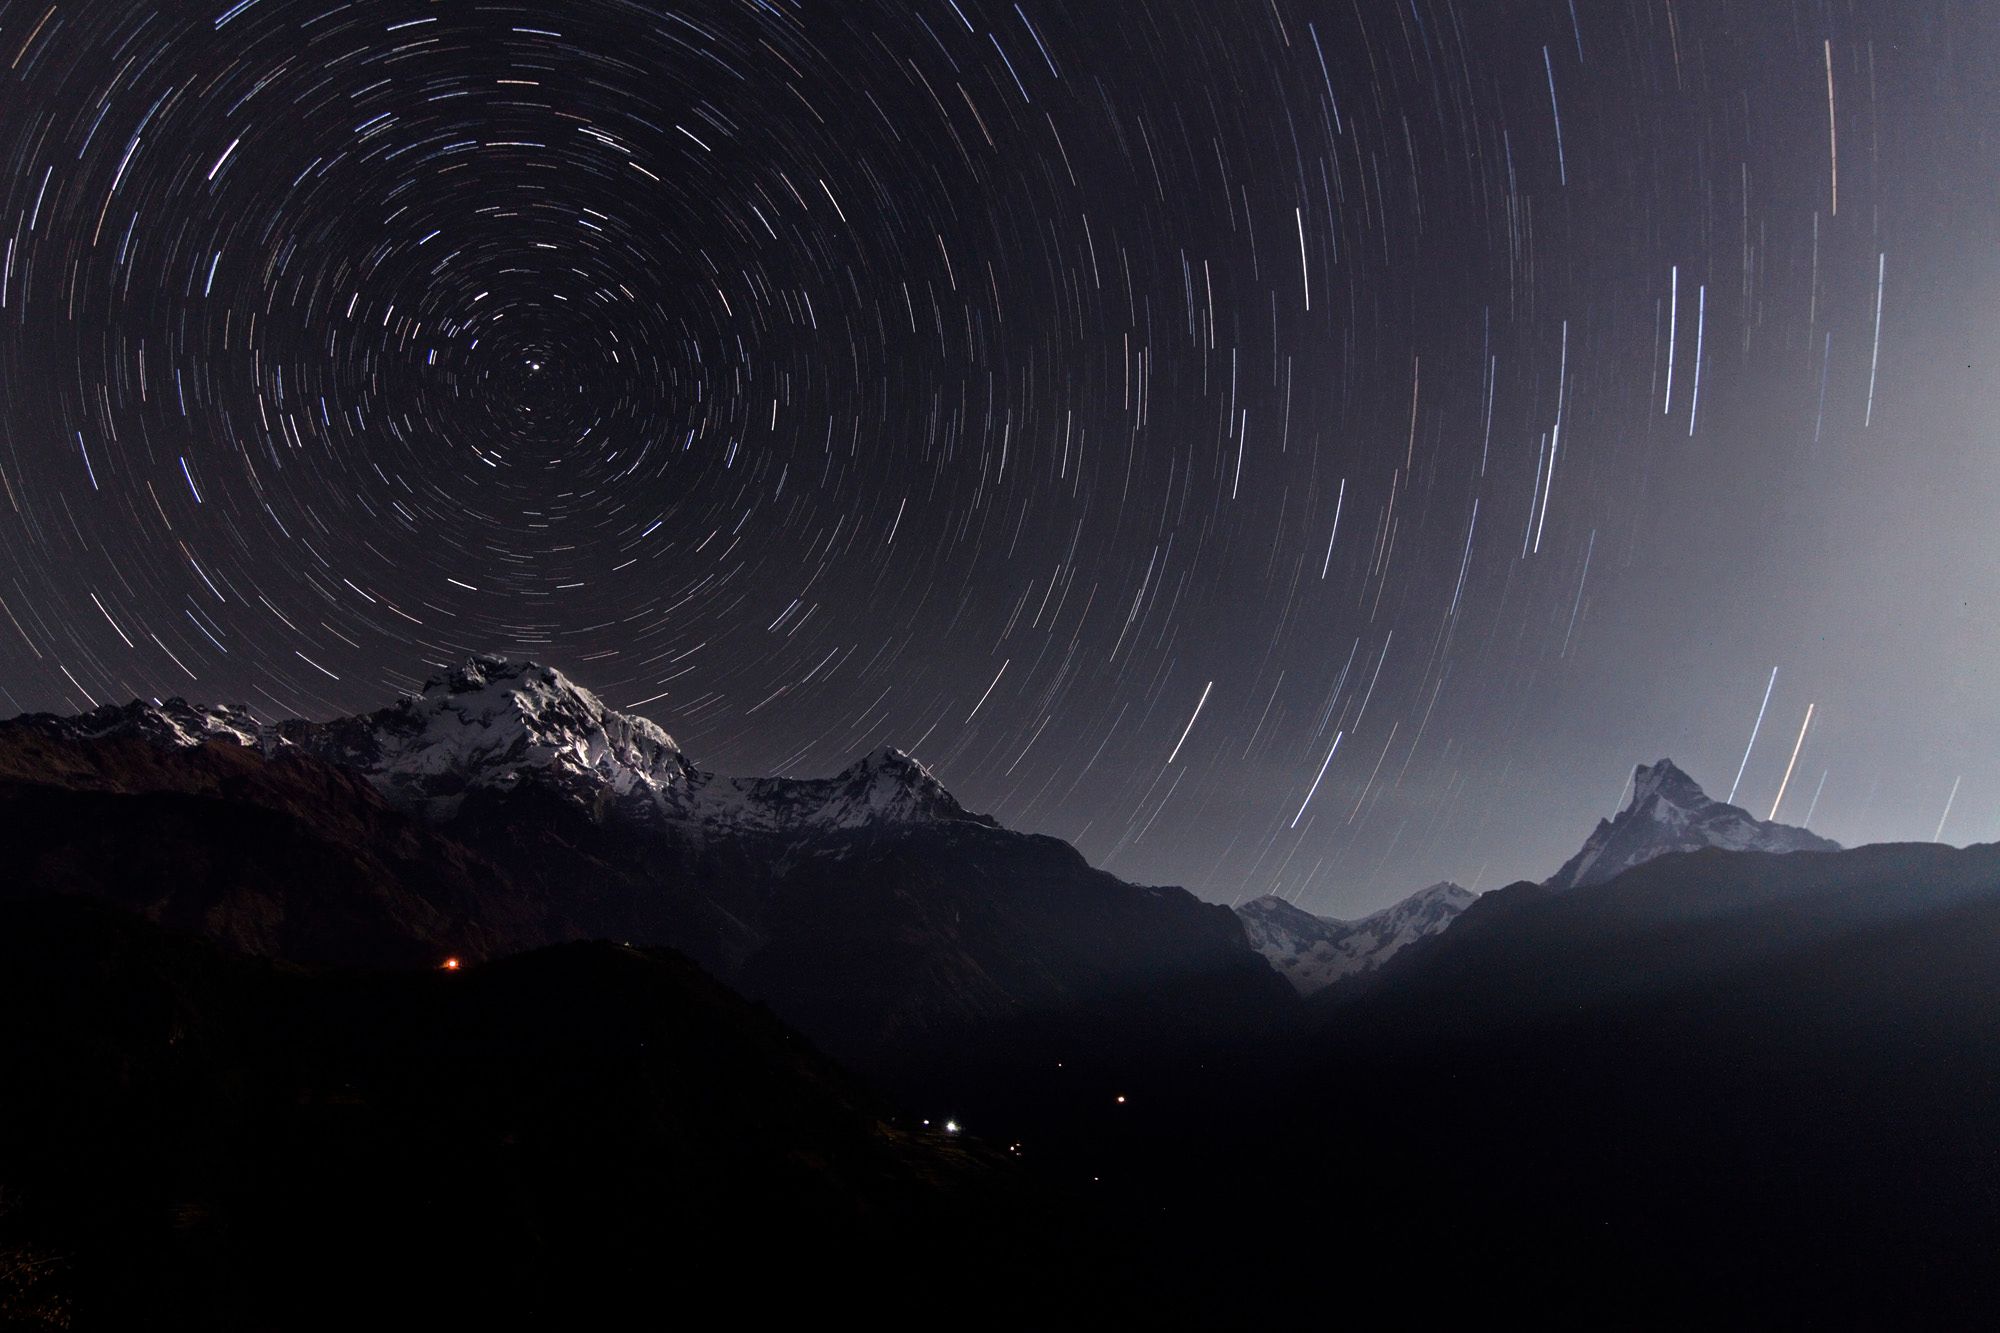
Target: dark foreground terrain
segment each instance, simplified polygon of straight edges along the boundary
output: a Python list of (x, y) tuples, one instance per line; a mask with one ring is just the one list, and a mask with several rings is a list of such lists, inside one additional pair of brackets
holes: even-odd
[(1705, 852), (1660, 859), (1597, 888), (1556, 895), (1528, 884), (1489, 895), (1450, 930), (1399, 961), (1371, 994), (1333, 998), (1287, 1095), (1286, 1140), (1302, 1148), (1301, 1178), (1344, 1184), (1355, 1198), (1396, 1199), (1402, 1224), (1430, 1235), (1462, 1298), (1483, 1291), (1578, 1326), (1985, 1327), (2000, 1311), (2000, 849), (1917, 845), (1791, 856)]
[(12, 1211), (2, 1220), (15, 1289), (0, 1296), (9, 1327), (214, 1327), (588, 1326), (595, 1319), (651, 1310), (662, 1320), (735, 1307), (747, 1318), (867, 1306), (892, 1322), (918, 1323), (944, 1299), (972, 1301), (1000, 1322), (1038, 1323), (1040, 1294), (1014, 1285), (1014, 1272), (1061, 1273), (1067, 1222), (996, 1147), (887, 1118), (879, 1102), (780, 1024), (672, 954), (598, 944), (562, 946), (456, 973), (311, 971), (235, 956), (88, 901), (61, 898), (0, 909), (0, 1165)]
[(2000, 851), (1877, 847), (1817, 858), (1703, 854), (1658, 862), (1593, 891), (1502, 890), (1367, 987), (1334, 993), (1296, 1028), (1129, 1075), (1123, 1104), (1083, 1071), (1010, 1069), (1011, 1096), (961, 1111), (978, 1133), (947, 1135), (894, 1112), (777, 1022), (672, 954), (603, 944), (561, 946), (456, 972), (315, 971), (239, 956), (76, 898), (19, 902), (0, 914), (0, 1161), (9, 1200), (0, 1253), (14, 1257), (13, 1322), (66, 1310), (75, 1327), (326, 1327), (398, 1318), (552, 1327), (613, 1313), (862, 1316), (884, 1327), (1051, 1327), (1143, 1321), (1227, 1326), (1360, 1312), (1388, 1326), (1508, 1318), (1566, 1327), (1984, 1327), (2000, 1307)]

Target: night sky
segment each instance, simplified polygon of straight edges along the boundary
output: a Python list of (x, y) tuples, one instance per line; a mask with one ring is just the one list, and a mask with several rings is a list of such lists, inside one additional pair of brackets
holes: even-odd
[(138, 696), (245, 702), (266, 718), (372, 709), (470, 651), (535, 657), (666, 726), (705, 768), (823, 774), (884, 741), (912, 750), (970, 806), (1075, 841), (1099, 865), (1222, 900), (1277, 890), (1330, 914), (1359, 913), (1446, 876), (1477, 888), (1548, 873), (1618, 801), (1632, 764), (1670, 754), (1716, 794), (1782, 817), (1848, 842), (1934, 837), (2000, 838), (2000, 31), (1992, 4), (1941, 0), (1371, 0), (423, 3), (418, 0), (9, 0), (0, 10), (0, 707), (67, 712)]

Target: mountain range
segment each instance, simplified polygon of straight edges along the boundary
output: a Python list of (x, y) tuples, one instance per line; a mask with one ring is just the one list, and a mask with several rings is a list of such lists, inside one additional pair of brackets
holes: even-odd
[[(1715, 801), (1668, 758), (1635, 768), (1628, 803), (1613, 819), (1601, 820), (1582, 847), (1544, 884), (1559, 891), (1606, 882), (1627, 870), (1663, 856), (1708, 848), (1779, 853), (1837, 851), (1840, 845), (1802, 828), (1758, 820), (1737, 806)], [(1408, 946), (1445, 931), (1477, 898), (1476, 893), (1444, 881), (1364, 918), (1345, 920), (1311, 914), (1282, 898), (1268, 895), (1236, 908), (1250, 942), (1302, 995), (1313, 995), (1336, 982), (1370, 973)]]
[(616, 711), (553, 668), (479, 657), (385, 710), (327, 722), (261, 721), (239, 708), (160, 701), (0, 723), (0, 1059), (0, 1204), (0, 1323), (62, 1326), (36, 1275), (57, 1272), (98, 1323), (259, 1327), (351, 1324), (395, 1291), (410, 1316), (544, 1323), (567, 1311), (696, 1310), (680, 1292), (755, 1292), (778, 1261), (797, 1278), (798, 1312), (868, 1302), (889, 1321), (1036, 1327), (1142, 1318), (1209, 1325), (1324, 1315), (1328, 1284), (1261, 1273), (1367, 1275), (1415, 1322), (1468, 1322), (1505, 1308), (1561, 1324), (1984, 1324), (2000, 1303), (1987, 1255), (2000, 1230), (2000, 1098), (2000, 863), (1993, 848), (1869, 847), (1851, 850), (1714, 800), (1666, 759), (1635, 770), (1631, 799), (1552, 877), (1476, 894), (1447, 882), (1356, 921), (1318, 917), (1274, 896), (1229, 909), (1096, 871), (1071, 847), (968, 811), (913, 757), (879, 748), (830, 778), (728, 778), (699, 769), (660, 726)]
[(18, 814), (17, 893), (85, 889), (135, 908), (151, 919), (288, 961), (401, 966), (453, 956), (472, 961), (571, 940), (609, 939), (675, 948), (885, 1083), (945, 1099), (975, 1050), (982, 1080), (1000, 1063), (1040, 1063), (1060, 1049), (1112, 1074), (1161, 1049), (1281, 1021), (1292, 995), (1248, 945), (1233, 914), (1177, 888), (1135, 886), (1092, 868), (1065, 842), (1012, 831), (965, 809), (920, 764), (896, 749), (880, 748), (828, 779), (728, 778), (697, 768), (656, 723), (617, 712), (554, 668), (478, 657), (429, 681), (418, 695), (373, 713), (321, 722), (260, 723), (241, 708), (142, 701), (67, 718), (37, 714), (0, 725), (0, 798)]
[(829, 779), (729, 779), (695, 768), (669, 734), (648, 719), (619, 712), (557, 670), (532, 663), (477, 657), (428, 681), (419, 695), (373, 713), (319, 723), (295, 719), (261, 725), (240, 706), (136, 701), (70, 717), (35, 715), (9, 723), (76, 741), (135, 736), (174, 748), (195, 748), (214, 740), (256, 750), (269, 760), (303, 755), (360, 774), (393, 806), (433, 822), (449, 822), (476, 796), (502, 795), (532, 787), (559, 795), (601, 821), (663, 826), (714, 836), (797, 838), (844, 831), (879, 831), (922, 821), (962, 821), (993, 826), (991, 818), (968, 814), (914, 759), (886, 746)]
[[(37, 885), (104, 885), (158, 922), (200, 930), (258, 953), (304, 961), (407, 963), (450, 955), (476, 959), (576, 938), (628, 938), (679, 948), (854, 1060), (921, 1049), (926, 1063), (973, 1031), (1019, 1039), (1035, 1015), (1063, 1012), (1082, 995), (1110, 1027), (1129, 1026), (1134, 1007), (1176, 1006), (1188, 1031), (1219, 1031), (1282, 1011), (1282, 998), (1254, 964), (1257, 955), (1302, 996), (1374, 971), (1409, 945), (1445, 931), (1477, 896), (1446, 881), (1355, 921), (1315, 915), (1268, 895), (1226, 914), (1177, 889), (1139, 888), (1094, 870), (1057, 840), (1016, 833), (964, 808), (917, 760), (884, 746), (828, 778), (729, 778), (698, 768), (657, 723), (615, 710), (555, 668), (480, 656), (429, 680), (418, 694), (376, 712), (324, 721), (260, 722), (241, 706), (137, 701), (69, 717), (33, 714), (0, 725), (0, 776), (24, 811), (67, 789), (61, 809), (33, 819)], [(1781, 852), (1834, 850), (1838, 844), (1711, 799), (1666, 759), (1635, 769), (1630, 800), (1546, 884), (1557, 891), (1595, 884), (1662, 855), (1708, 847)], [(217, 799), (255, 808), (242, 824)], [(262, 875), (264, 854), (289, 867), (279, 876)]]

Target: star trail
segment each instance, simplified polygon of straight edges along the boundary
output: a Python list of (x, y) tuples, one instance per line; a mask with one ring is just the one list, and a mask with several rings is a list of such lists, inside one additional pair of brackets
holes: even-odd
[(1787, 817), (1846, 839), (2000, 836), (1995, 422), (2000, 422), (2000, 41), (1980, 5), (1909, 0), (1127, 4), (570, 0), (566, 3), (10, 0), (0, 10), (0, 705), (66, 711), (142, 696), (242, 701), (267, 718), (369, 709), (471, 651), (537, 657), (670, 729), (699, 763), (730, 772), (828, 772), (881, 742), (916, 753), (969, 805), (1070, 840), (1116, 873), (1230, 900), (1277, 891), (1319, 911), (1361, 911), (1446, 876), (1478, 888), (1554, 868), (1638, 763), (1662, 756)]

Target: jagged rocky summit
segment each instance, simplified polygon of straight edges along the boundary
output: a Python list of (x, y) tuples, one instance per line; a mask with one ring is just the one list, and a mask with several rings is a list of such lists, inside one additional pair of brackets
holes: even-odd
[(1302, 994), (1312, 994), (1344, 978), (1370, 972), (1410, 944), (1445, 930), (1478, 895), (1451, 882), (1440, 882), (1372, 915), (1355, 920), (1343, 920), (1313, 915), (1276, 896), (1263, 896), (1236, 909), (1251, 945)]
[(1783, 853), (1839, 851), (1841, 845), (1804, 828), (1757, 819), (1742, 808), (1712, 799), (1688, 775), (1666, 758), (1651, 765), (1640, 765), (1634, 772), (1631, 799), (1614, 819), (1601, 820), (1582, 848), (1545, 883), (1551, 889), (1564, 890), (1605, 882), (1635, 866), (1667, 854), (1713, 848)]

